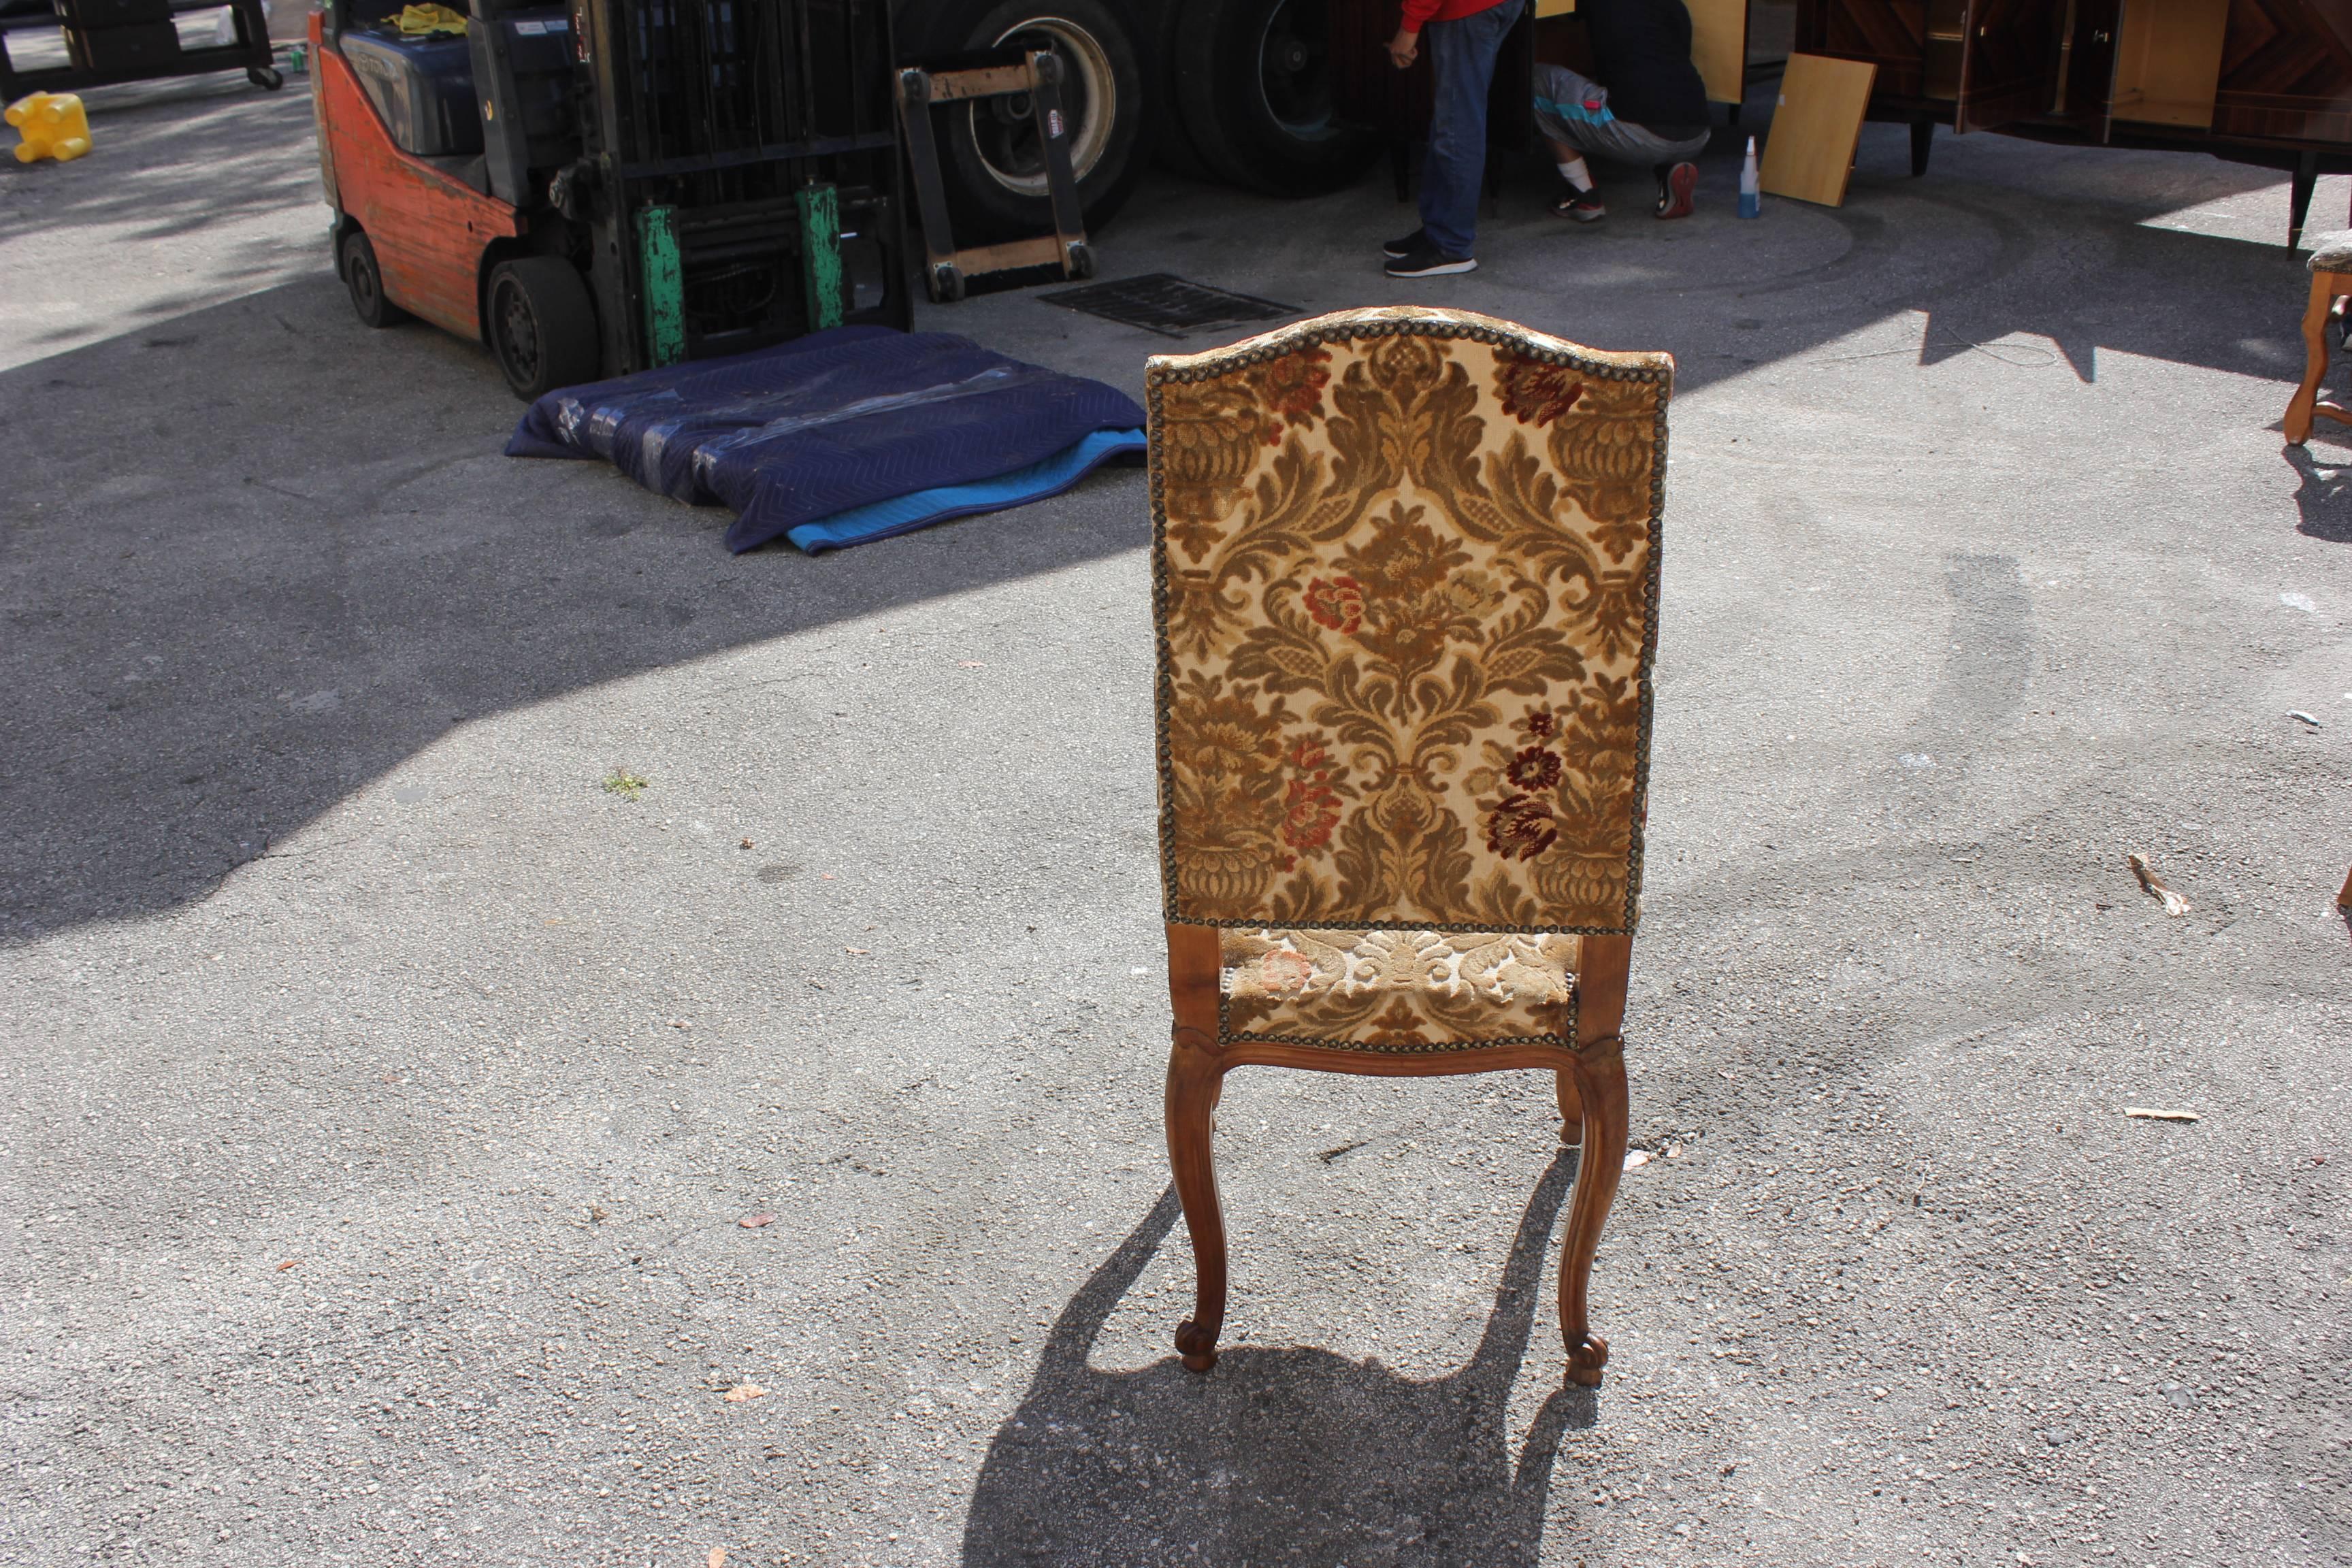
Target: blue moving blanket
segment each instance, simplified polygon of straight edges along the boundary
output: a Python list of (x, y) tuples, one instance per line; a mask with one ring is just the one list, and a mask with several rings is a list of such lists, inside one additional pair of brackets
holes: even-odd
[(740, 552), (787, 535), (806, 550), (821, 551), (907, 531), (946, 518), (1019, 504), (1067, 488), (1102, 460), (1142, 448), (1143, 410), (1114, 387), (1014, 361), (953, 334), (904, 334), (881, 327), (840, 327), (733, 358), (690, 363), (552, 392), (532, 404), (505, 449), (512, 457), (605, 458), (639, 484), (690, 504), (723, 504), (738, 513), (725, 542)]

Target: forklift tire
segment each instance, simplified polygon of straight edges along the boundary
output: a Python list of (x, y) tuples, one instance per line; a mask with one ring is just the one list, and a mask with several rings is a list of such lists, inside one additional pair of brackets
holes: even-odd
[(408, 313), (385, 297), (376, 255), (365, 233), (352, 226), (344, 236), (339, 247), (339, 268), (360, 321), (371, 329), (389, 328), (407, 319)]
[(554, 257), (530, 257), (501, 262), (491, 272), (488, 285), (485, 336), (511, 390), (528, 403), (557, 388), (596, 379), (600, 366), (600, 346), (593, 307), (584, 281), (570, 263)]
[(273, 66), (247, 68), (247, 75), (252, 84), (274, 92), (280, 89), (284, 84), (285, 79), (281, 71)]

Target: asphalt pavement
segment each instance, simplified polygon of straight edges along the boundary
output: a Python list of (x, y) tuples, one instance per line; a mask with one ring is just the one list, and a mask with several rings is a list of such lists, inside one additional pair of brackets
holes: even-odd
[[(1377, 242), (1413, 226), (1378, 173), (1338, 196), (1286, 204), (1158, 178), (1099, 238), (1105, 277), (1166, 269), (1313, 310), (1407, 300), (1475, 307), (1600, 346), (1676, 354), (1646, 899), (1626, 1024), (1635, 1150), (1592, 1277), (1605, 1386), (1565, 1387), (1551, 1290), (1569, 1179), (1540, 1078), (1373, 1081), (1252, 1070), (1231, 1083), (1219, 1139), (1235, 1269), (1224, 1359), (1196, 1379), (1170, 1343), (1190, 1292), (1157, 1115), (1168, 1016), (1157, 916), (1144, 480), (1122, 468), (1047, 502), (826, 557), (724, 552), (722, 522), (583, 465), (502, 458), (518, 409), (483, 351), (422, 326), (367, 332), (331, 275), (307, 103), (226, 79), (92, 95), (98, 150), (68, 167), (0, 165), (0, 1560), (9, 1563), (901, 1565), (2340, 1564), (2352, 1560), (2352, 1248), (2347, 1248), (2352, 932), (2331, 901), (2352, 860), (2352, 440), (2281, 451), (2305, 277), (2284, 247), (2284, 180), (2210, 159), (1943, 136), (1916, 181), (1901, 128), (1870, 128), (1846, 205), (1732, 217), (1735, 138), (1717, 137), (1691, 221), (1653, 223), (1643, 175), (1616, 175), (1606, 225), (1572, 230), (1544, 214), (1543, 166), (1514, 167), (1472, 277), (1400, 285), (1378, 274)], [(1160, 340), (1022, 293), (923, 310), (923, 322), (1135, 391)], [(2125, 867), (2137, 850), (2190, 906), (2170, 917)]]

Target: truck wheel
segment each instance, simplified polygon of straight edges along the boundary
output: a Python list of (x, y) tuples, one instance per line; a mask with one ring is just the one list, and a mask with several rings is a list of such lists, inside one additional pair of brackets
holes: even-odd
[(383, 291), (380, 269), (371, 243), (364, 232), (353, 227), (347, 230), (338, 248), (339, 268), (360, 321), (372, 329), (385, 329), (407, 319), (408, 313), (389, 300)]
[(1193, 0), (1188, 25), (1176, 33), (1174, 70), (1181, 115), (1194, 146), (1215, 173), (1238, 184), (1277, 195), (1325, 193), (1351, 184), (1379, 150), (1375, 139), (1366, 131), (1339, 126), (1333, 119), (1333, 79), (1328, 59), (1327, 0)]
[(584, 282), (572, 264), (553, 257), (532, 257), (500, 262), (491, 272), (487, 291), (486, 336), (510, 388), (524, 401), (532, 401), (552, 389), (594, 380), (600, 367), (599, 343), (593, 308)]
[[(1099, 0), (971, 0), (940, 17), (940, 32), (961, 48), (1017, 47), (1052, 50), (1064, 63), (1061, 101), (1069, 123), (1072, 163), (1089, 233), (1108, 223), (1144, 174), (1151, 153), (1143, 75), (1130, 26)], [(960, 245), (1049, 231), (1053, 227), (1043, 153), (1026, 94), (978, 100), (945, 109), (947, 181)], [(957, 30), (956, 16), (970, 15), (970, 24)]]

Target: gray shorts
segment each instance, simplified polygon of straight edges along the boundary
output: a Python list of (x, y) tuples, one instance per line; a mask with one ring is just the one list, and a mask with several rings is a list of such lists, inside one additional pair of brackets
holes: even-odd
[(1558, 65), (1539, 64), (1536, 68), (1535, 110), (1538, 130), (1549, 139), (1611, 160), (1649, 164), (1678, 162), (1694, 158), (1706, 147), (1710, 136), (1705, 132), (1682, 140), (1669, 140), (1639, 124), (1617, 119), (1608, 108), (1606, 89), (1580, 74)]

